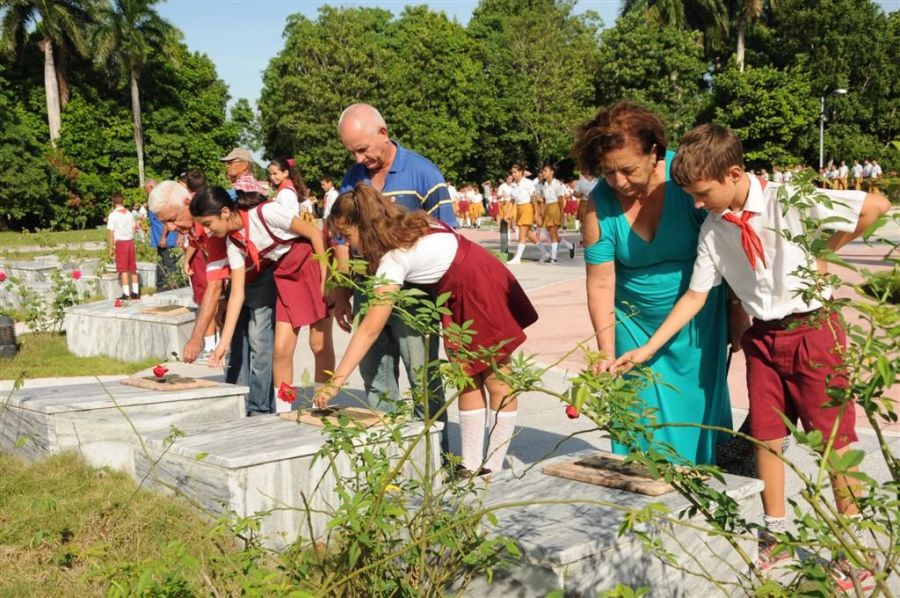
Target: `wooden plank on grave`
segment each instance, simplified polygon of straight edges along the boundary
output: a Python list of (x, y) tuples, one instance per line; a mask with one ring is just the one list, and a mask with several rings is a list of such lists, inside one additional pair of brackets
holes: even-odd
[(542, 468), (542, 473), (559, 477), (611, 488), (619, 489), (651, 496), (660, 496), (674, 491), (674, 487), (663, 480), (653, 478), (641, 470), (637, 464), (626, 464), (622, 456), (601, 452), (594, 455), (547, 465)]
[(150, 376), (139, 378), (126, 378), (121, 380), (119, 383), (149, 390), (168, 392), (166, 391), (176, 391), (217, 386), (219, 383), (211, 380), (190, 378), (173, 375), (167, 375), (163, 381), (159, 381), (156, 377)]
[(157, 315), (166, 315), (171, 316), (189, 313), (189, 311), (186, 307), (179, 305), (163, 305), (159, 306), (154, 306), (141, 309), (140, 312), (144, 314)]
[(334, 425), (338, 425), (338, 416), (342, 414), (346, 416), (353, 422), (369, 428), (383, 423), (383, 414), (377, 411), (363, 408), (335, 406), (323, 410), (318, 409), (283, 412), (278, 414), (281, 419), (314, 425), (320, 427), (324, 426), (325, 418)]

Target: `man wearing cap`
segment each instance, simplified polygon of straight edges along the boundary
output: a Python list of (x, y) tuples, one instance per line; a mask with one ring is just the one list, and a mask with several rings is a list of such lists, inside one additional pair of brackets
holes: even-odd
[[(338, 126), (341, 141), (356, 162), (345, 175), (341, 187), (341, 193), (350, 190), (359, 182), (370, 184), (407, 210), (423, 210), (454, 228), (456, 223), (451, 200), (443, 175), (431, 161), (401, 146), (390, 138), (384, 119), (374, 107), (367, 104), (353, 104), (342, 113)], [(375, 408), (384, 395), (396, 401), (399, 397), (399, 360), (403, 361), (411, 387), (418, 386), (417, 372), (426, 364), (425, 336), (405, 325), (400, 317), (394, 313), (359, 366), (368, 401)], [(333, 312), (340, 326), (349, 332), (352, 319), (349, 302), (349, 294), (344, 288), (329, 297), (334, 303)], [(427, 377), (431, 384), (429, 395), (429, 414), (434, 414), (444, 406), (444, 393), (439, 374), (430, 370)], [(431, 335), (427, 355), (430, 362), (438, 359), (438, 335)], [(449, 452), (445, 410), (439, 418), (444, 424), (441, 443), (442, 452)], [(334, 251), (339, 263), (346, 264), (350, 249), (340, 244)], [(417, 404), (416, 411), (423, 416), (421, 407)], [(356, 305), (359, 309), (361, 298), (357, 296)]]

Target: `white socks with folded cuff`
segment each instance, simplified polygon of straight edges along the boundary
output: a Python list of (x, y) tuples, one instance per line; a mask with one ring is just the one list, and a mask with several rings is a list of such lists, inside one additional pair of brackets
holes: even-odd
[(496, 420), (496, 425), (491, 427), (485, 467), (495, 474), (502, 470), (506, 454), (515, 429), (515, 424), (517, 415), (517, 411), (500, 411), (495, 414)]
[[(484, 462), (484, 467), (494, 473), (502, 470), (506, 454), (515, 429), (517, 411), (503, 411), (497, 412), (482, 408), (473, 410), (461, 410), (459, 413), (462, 444), (462, 466), (472, 472), (478, 472)], [(489, 435), (489, 439), (486, 462), (484, 461), (484, 439), (486, 429)]]
[(215, 334), (210, 336), (204, 336), (204, 351), (213, 351), (216, 346), (216, 338)]

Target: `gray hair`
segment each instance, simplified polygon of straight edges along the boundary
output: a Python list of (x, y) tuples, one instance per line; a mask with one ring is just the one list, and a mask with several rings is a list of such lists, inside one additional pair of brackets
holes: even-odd
[(166, 180), (158, 184), (149, 195), (148, 201), (148, 205), (151, 212), (157, 213), (162, 209), (169, 207), (181, 209), (186, 201), (190, 199), (190, 193), (181, 185), (174, 181)]

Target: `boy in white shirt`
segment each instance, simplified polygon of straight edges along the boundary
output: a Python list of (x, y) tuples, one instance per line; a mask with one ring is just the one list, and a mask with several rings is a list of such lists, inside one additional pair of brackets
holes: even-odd
[[(799, 418), (807, 431), (819, 430), (826, 439), (834, 432), (833, 449), (841, 456), (856, 439), (853, 403), (827, 408), (827, 387), (846, 387), (847, 381), (842, 375), (841, 351), (847, 341), (837, 313), (827, 313), (819, 300), (804, 301), (801, 291), (808, 285), (796, 272), (799, 268), (815, 268), (815, 257), (781, 233), (787, 229), (793, 237), (805, 231), (800, 213), (792, 208), (785, 211), (777, 197), (781, 185), (763, 182), (744, 171), (741, 141), (725, 127), (707, 124), (695, 128), (682, 139), (671, 168), (672, 179), (694, 197), (696, 205), (711, 211), (701, 228), (696, 261), (689, 288), (646, 345), (622, 355), (613, 367), (621, 370), (648, 360), (703, 307), (710, 289), (726, 280), (753, 321), (741, 340), (746, 357), (751, 436), (767, 445), (756, 449), (757, 468), (765, 486), (762, 495), (766, 530), (760, 536), (758, 567), (765, 570), (790, 558), (789, 550), (777, 548), (776, 533), (786, 531), (782, 439), (789, 433), (782, 417), (795, 422)], [(817, 202), (808, 213), (837, 231), (828, 240), (828, 248), (834, 252), (855, 238), (890, 208), (888, 200), (879, 195), (857, 191), (822, 191), (832, 202)], [(854, 498), (859, 484), (845, 475), (831, 475), (837, 510), (851, 517), (859, 513)], [(853, 577), (862, 584), (871, 583), (877, 563), (853, 570), (846, 558), (835, 556), (834, 579), (841, 588), (853, 588)]]
[(114, 208), (107, 218), (109, 256), (114, 259), (123, 294), (118, 298), (121, 300), (140, 299), (140, 293), (136, 265), (136, 259), (134, 241), (134, 234), (136, 226), (134, 217), (130, 211), (124, 207), (124, 199), (121, 193), (117, 192), (112, 195), (112, 201)]

